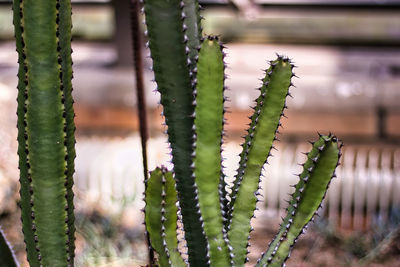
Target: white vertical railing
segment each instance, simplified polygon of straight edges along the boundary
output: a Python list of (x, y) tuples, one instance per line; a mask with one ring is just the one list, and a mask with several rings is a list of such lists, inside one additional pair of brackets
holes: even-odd
[[(319, 213), (325, 215), (333, 225), (351, 229), (366, 229), (370, 226), (371, 219), (378, 216), (381, 220), (387, 220), (391, 207), (400, 207), (400, 148), (390, 147), (358, 146), (349, 145), (344, 147), (341, 163), (336, 172), (338, 177), (332, 180), (324, 205), (324, 209)], [(84, 197), (86, 201), (94, 202), (109, 208), (117, 207), (123, 198), (134, 198), (135, 206), (142, 206), (143, 181), (140, 142), (137, 136), (121, 139), (86, 139), (78, 140), (77, 149), (75, 188), (79, 196)], [(311, 146), (307, 144), (288, 145), (280, 144), (277, 151), (272, 151), (273, 156), (265, 167), (261, 184), (264, 203), (260, 205), (263, 210), (272, 216), (283, 216), (289, 195), (294, 189), (289, 185), (294, 185), (298, 180), (297, 174), (301, 172), (300, 164), (305, 162), (305, 155), (301, 153), (309, 150)], [(162, 164), (172, 167), (165, 138), (154, 138), (149, 140), (149, 164), (150, 170)], [(224, 144), (225, 172), (231, 182), (239, 161), (240, 146), (236, 143), (231, 143)]]

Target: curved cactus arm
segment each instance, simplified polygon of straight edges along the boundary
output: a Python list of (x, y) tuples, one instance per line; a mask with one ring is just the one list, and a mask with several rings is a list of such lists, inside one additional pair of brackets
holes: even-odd
[(0, 266), (5, 267), (15, 267), (19, 266), (18, 262), (12, 249), (11, 246), (6, 239), (1, 227), (0, 228)]
[(270, 150), (274, 141), (281, 116), (285, 107), (286, 96), (288, 95), (288, 90), (291, 84), (292, 70), (293, 66), (288, 58), (278, 57), (275, 61), (271, 62), (271, 66), (267, 71), (263, 84), (260, 90), (260, 95), (256, 101), (255, 111), (251, 119), (251, 123), (245, 141), (238, 171), (231, 196), (230, 222), (228, 235), (230, 244), (233, 248), (234, 260), (234, 266), (243, 266), (247, 259), (248, 236), (252, 229), (250, 222), (256, 207), (257, 199), (257, 192), (259, 188), (259, 181), (262, 168), (270, 154)]
[(70, 43), (66, 43), (63, 34), (71, 29), (65, 24), (60, 24), (61, 14), (70, 14), (70, 9), (66, 11), (66, 3), (62, 4), (58, 1), (48, 1), (42, 0), (36, 1), (22, 0), (18, 3), (14, 3), (14, 21), (20, 67), (19, 76), (18, 116), (20, 165), (21, 175), (21, 202), (23, 227), (28, 253), (28, 260), (32, 266), (64, 266), (73, 265), (74, 236), (72, 196), (72, 190), (68, 188), (72, 185), (73, 161), (74, 155), (70, 160), (70, 153), (74, 144), (68, 140), (73, 139), (73, 133), (67, 131), (71, 128), (67, 119), (72, 108), (66, 108), (68, 87), (66, 68), (71, 68), (71, 61), (65, 62)]
[(189, 67), (191, 63), (188, 57), (190, 50), (187, 45), (188, 39), (183, 23), (185, 19), (182, 2), (178, 0), (165, 1), (161, 0), (145, 0), (144, 7), (150, 48), (153, 61), (153, 69), (160, 94), (166, 123), (168, 127), (168, 139), (172, 149), (173, 160), (175, 177), (182, 215), (186, 241), (188, 246), (189, 259), (194, 266), (207, 266), (206, 257), (207, 245), (201, 224), (199, 211), (196, 199), (192, 167), (193, 141), (193, 116), (194, 109), (193, 100), (193, 90)]
[(145, 200), (146, 204), (145, 209), (145, 221), (147, 230), (149, 234), (151, 244), (154, 250), (158, 253), (159, 257), (158, 257), (160, 266), (186, 266), (178, 251), (178, 241), (176, 236), (177, 220), (177, 205), (176, 207), (177, 197), (175, 187), (175, 183), (171, 172), (167, 172), (164, 168), (157, 168), (152, 172), (150, 177), (148, 180), (145, 195)]
[(308, 154), (308, 158), (304, 166), (303, 172), (299, 175), (300, 179), (289, 203), (287, 214), (282, 223), (279, 232), (269, 246), (268, 250), (261, 257), (256, 266), (282, 266), (289, 256), (291, 250), (297, 239), (307, 226), (317, 212), (325, 195), (339, 161), (341, 145), (333, 134), (328, 136), (320, 136), (319, 140), (314, 143), (312, 149)]
[(196, 106), (195, 111), (195, 126), (196, 136), (194, 166), (195, 181), (197, 186), (199, 204), (205, 233), (208, 243), (208, 254), (211, 266), (229, 266), (231, 261), (229, 253), (220, 205), (220, 196), (219, 191), (221, 164), (221, 151), (223, 124), (224, 80), (224, 67), (222, 47), (216, 38), (210, 36), (202, 42), (197, 66)]

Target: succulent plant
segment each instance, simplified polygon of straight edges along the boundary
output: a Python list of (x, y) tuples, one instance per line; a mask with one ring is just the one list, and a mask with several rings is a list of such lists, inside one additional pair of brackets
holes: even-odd
[[(145, 200), (145, 222), (151, 246), (157, 253), (156, 261), (149, 265), (177, 266), (243, 266), (247, 260), (251, 222), (258, 201), (261, 171), (271, 153), (286, 105), (286, 97), (290, 95), (291, 79), (294, 75), (292, 62), (286, 57), (278, 56), (266, 70), (243, 145), (237, 174), (232, 185), (227, 184), (223, 171), (222, 146), (224, 138), (225, 67), (223, 47), (216, 36), (202, 36), (200, 9), (197, 0), (146, 0), (144, 8), (155, 77), (161, 97), (169, 141), (172, 150), (173, 172), (163, 167), (155, 169), (146, 181)], [(18, 54), (19, 69), (17, 123), (18, 131), (21, 205), (23, 232), (30, 266), (74, 266), (75, 235), (73, 196), (73, 179), (75, 151), (75, 131), (72, 93), (71, 26), (71, 1), (29, 0), (14, 0), (13, 4), (16, 45)], [(284, 264), (292, 247), (320, 206), (339, 160), (341, 144), (333, 134), (319, 136), (308, 155), (280, 229), (268, 248), (258, 261), (257, 266), (279, 266)], [(0, 231), (0, 265), (8, 267), (18, 266), (4, 236)], [(182, 257), (177, 233), (178, 221), (182, 221), (189, 257)]]
[[(286, 97), (290, 95), (289, 89), (292, 85), (293, 70), (294, 66), (287, 57), (281, 56), (270, 62), (270, 67), (265, 72), (248, 129), (242, 145), (239, 166), (232, 186), (227, 185), (223, 172), (221, 152), (224, 134), (225, 68), (223, 46), (214, 35), (202, 37), (198, 3), (194, 1), (170, 0), (144, 0), (144, 10), (155, 79), (161, 98), (169, 142), (172, 152), (173, 172), (169, 172), (163, 167), (153, 171), (147, 183), (145, 197), (145, 221), (152, 248), (157, 252), (159, 266), (184, 266), (188, 263), (192, 266), (243, 266), (248, 260), (249, 235), (252, 230), (251, 223), (259, 196), (259, 187), (262, 168), (270, 155), (286, 105)], [(304, 167), (279, 232), (259, 260), (257, 266), (282, 266), (289, 255), (290, 250), (320, 206), (339, 160), (341, 144), (333, 134), (323, 135), (314, 143)], [(187, 263), (180, 257), (176, 232), (178, 218), (176, 204), (180, 210), (188, 253)]]

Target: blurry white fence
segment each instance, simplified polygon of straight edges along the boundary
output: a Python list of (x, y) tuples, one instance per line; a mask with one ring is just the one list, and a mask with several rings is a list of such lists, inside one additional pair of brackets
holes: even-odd
[[(340, 165), (336, 171), (338, 178), (333, 179), (325, 201), (324, 210), (319, 213), (326, 216), (333, 225), (359, 230), (368, 228), (373, 216), (378, 216), (385, 221), (392, 207), (400, 207), (400, 148), (387, 147), (345, 146)], [(103, 139), (95, 138), (78, 140), (77, 151), (75, 186), (78, 196), (83, 197), (87, 201), (109, 208), (117, 206), (124, 200), (128, 199), (138, 207), (142, 207), (143, 175), (140, 142), (137, 136), (123, 139)], [(265, 202), (260, 204), (267, 213), (273, 216), (282, 216), (290, 194), (294, 188), (288, 186), (295, 184), (298, 179), (296, 175), (302, 171), (299, 163), (305, 162), (305, 156), (300, 152), (307, 152), (311, 146), (306, 144), (292, 145), (280, 145), (269, 160), (270, 164), (266, 166), (262, 183), (263, 193)], [(149, 139), (149, 170), (153, 169), (157, 166), (163, 164), (170, 168), (172, 167), (169, 161), (168, 146), (164, 138)], [(234, 176), (239, 158), (240, 148), (237, 143), (227, 143), (224, 148), (225, 166), (225, 172), (230, 179)]]
[[(400, 207), (400, 149), (391, 147), (356, 146), (344, 146), (341, 164), (336, 171), (337, 177), (332, 180), (321, 214), (328, 218), (333, 225), (356, 230), (368, 229), (373, 217), (378, 218), (383, 221), (387, 220), (391, 209)], [(288, 185), (295, 184), (298, 180), (295, 174), (301, 173), (301, 167), (297, 164), (305, 162), (305, 156), (301, 153), (309, 150), (311, 146), (303, 145), (285, 146), (274, 152), (275, 157), (270, 160), (270, 165), (266, 167), (265, 173), (264, 192), (267, 209), (281, 215), (287, 204), (288, 194), (295, 190)]]

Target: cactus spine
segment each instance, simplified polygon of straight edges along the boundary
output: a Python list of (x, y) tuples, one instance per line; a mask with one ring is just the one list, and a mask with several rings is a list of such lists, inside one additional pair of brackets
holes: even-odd
[(18, 104), (17, 113), (18, 117), (19, 165), (20, 170), (22, 222), (28, 258), (30, 266), (73, 266), (74, 250), (74, 233), (73, 194), (72, 190), (75, 152), (73, 100), (71, 94), (72, 65), (70, 44), (71, 36), (71, 8), (70, 1), (28, 0), (15, 0), (13, 4), (15, 33), (19, 61)]
[[(289, 89), (292, 85), (293, 70), (294, 66), (288, 58), (281, 56), (270, 62), (270, 66), (267, 70), (256, 103), (249, 128), (244, 140), (238, 171), (229, 195), (225, 189), (226, 185), (222, 171), (221, 147), (224, 133), (223, 127), (224, 121), (224, 54), (217, 38), (212, 36), (204, 38), (190, 34), (200, 29), (198, 12), (191, 13), (185, 11), (185, 7), (198, 5), (193, 1), (178, 1), (146, 0), (144, 6), (149, 40), (155, 77), (161, 97), (173, 159), (177, 193), (182, 214), (189, 255), (189, 266), (243, 266), (247, 261), (249, 235), (252, 230), (251, 222), (258, 199), (261, 170), (270, 155), (286, 104), (286, 97), (290, 95)], [(315, 214), (322, 201), (339, 160), (340, 146), (336, 137), (331, 135), (321, 136), (309, 153), (309, 159), (305, 164), (288, 209), (288, 214), (281, 226), (281, 230), (271, 243), (269, 248), (258, 261), (257, 266), (281, 266), (289, 256), (290, 251), (297, 238)], [(166, 212), (168, 205), (166, 199), (175, 199), (175, 192), (164, 189), (171, 174), (166, 169), (156, 169), (150, 177), (145, 195), (146, 225), (150, 235), (152, 245), (159, 255), (158, 259), (161, 266), (181, 266), (183, 261), (179, 260), (175, 263), (178, 253), (169, 256), (169, 251), (176, 251), (176, 232), (172, 231), (176, 224), (164, 224), (171, 219), (176, 220), (176, 216)], [(166, 228), (169, 234), (174, 245), (170, 245), (166, 238)], [(197, 53), (189, 43), (200, 43)]]

